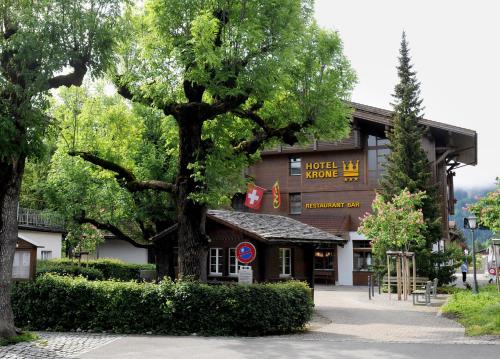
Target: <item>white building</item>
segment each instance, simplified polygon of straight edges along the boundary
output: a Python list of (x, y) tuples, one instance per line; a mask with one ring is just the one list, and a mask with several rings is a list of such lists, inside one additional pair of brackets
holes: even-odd
[(55, 215), (40, 211), (19, 208), (18, 215), (18, 237), (36, 245), (37, 247), (37, 259), (48, 259), (61, 258), (62, 254), (62, 242), (66, 233), (62, 219)]

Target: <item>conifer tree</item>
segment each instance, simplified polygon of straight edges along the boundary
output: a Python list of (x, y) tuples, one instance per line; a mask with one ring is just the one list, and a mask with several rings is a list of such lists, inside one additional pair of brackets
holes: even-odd
[(405, 33), (403, 31), (401, 44), (398, 71), (399, 82), (395, 87), (393, 107), (394, 111), (390, 130), (386, 133), (390, 143), (389, 147), (391, 151), (387, 158), (385, 166), (385, 173), (381, 180), (381, 193), (385, 200), (389, 200), (406, 188), (412, 193), (424, 190), (428, 195), (421, 205), (427, 227), (425, 235), (426, 239), (425, 248), (417, 248), (429, 255), (423, 256), (429, 258), (431, 245), (441, 239), (440, 215), (437, 188), (432, 179), (428, 158), (421, 145), (421, 140), (425, 133), (424, 129), (418, 122), (423, 116), (423, 108), (420, 96), (420, 85), (412, 65)]

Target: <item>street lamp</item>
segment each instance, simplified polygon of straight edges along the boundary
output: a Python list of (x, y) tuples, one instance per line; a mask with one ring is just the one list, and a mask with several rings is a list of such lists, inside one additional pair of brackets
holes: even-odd
[(478, 293), (478, 288), (476, 272), (476, 259), (475, 250), (474, 231), (477, 227), (477, 219), (475, 216), (472, 216), (464, 218), (464, 228), (468, 228), (471, 229), (472, 239), (472, 244), (473, 266), (473, 293), (476, 294)]

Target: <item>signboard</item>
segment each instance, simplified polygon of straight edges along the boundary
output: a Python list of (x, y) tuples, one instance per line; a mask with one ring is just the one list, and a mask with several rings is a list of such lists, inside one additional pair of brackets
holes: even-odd
[(238, 272), (238, 283), (241, 284), (252, 284), (253, 282), (253, 271), (251, 266), (240, 266)]
[(494, 276), (495, 274), (496, 276), (496, 269), (494, 268), (490, 268), (489, 270), (489, 274)]
[[(321, 162), (310, 162), (306, 163), (305, 168), (305, 179), (320, 179), (339, 178), (339, 168), (337, 163), (333, 161), (323, 161)], [(342, 175), (345, 182), (359, 182), (359, 160), (351, 160), (347, 161), (342, 161)]]
[(12, 270), (12, 279), (30, 279), (30, 273), (31, 253), (28, 251), (16, 251), (14, 256), (14, 260)]
[(256, 256), (256, 250), (255, 246), (251, 243), (247, 242), (240, 242), (236, 247), (236, 256), (238, 261), (243, 264), (248, 264), (252, 262), (255, 258)]

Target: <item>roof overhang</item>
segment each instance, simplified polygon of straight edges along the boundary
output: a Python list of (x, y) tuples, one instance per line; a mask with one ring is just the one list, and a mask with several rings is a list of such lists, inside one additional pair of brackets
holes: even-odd
[[(450, 150), (448, 157), (453, 159), (457, 162), (467, 165), (477, 165), (477, 132), (472, 130), (426, 119), (420, 119), (420, 124), (429, 130), (436, 142), (436, 147), (443, 147)], [(352, 102), (349, 104), (354, 108), (353, 119), (358, 125), (369, 124), (379, 124), (379, 132), (383, 133), (387, 127), (391, 125), (391, 119), (393, 115), (393, 111), (383, 109)]]

